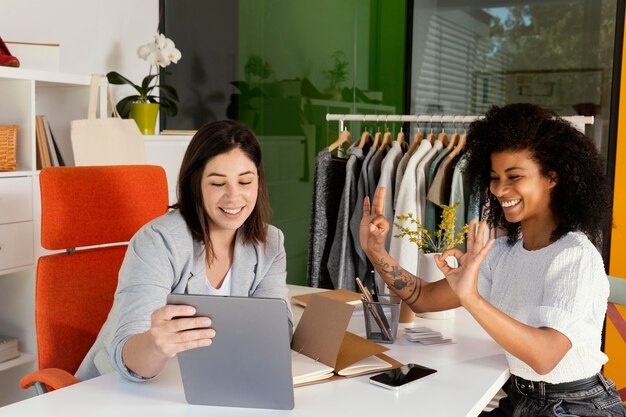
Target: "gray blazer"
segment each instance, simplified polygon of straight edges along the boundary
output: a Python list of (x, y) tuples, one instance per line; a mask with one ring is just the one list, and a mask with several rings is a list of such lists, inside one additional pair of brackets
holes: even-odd
[[(167, 295), (171, 293), (207, 294), (204, 247), (203, 243), (194, 240), (190, 231), (178, 210), (174, 210), (150, 222), (140, 229), (131, 240), (121, 267), (113, 306), (97, 338), (75, 375), (83, 381), (115, 370), (128, 379), (138, 381), (143, 379), (128, 370), (122, 360), (122, 348), (129, 337), (146, 331), (150, 328), (152, 312), (166, 304)], [(292, 328), (292, 319), (286, 284), (286, 259), (283, 233), (274, 226), (268, 225), (267, 244), (242, 244), (240, 233), (237, 233), (231, 272), (231, 296), (283, 298), (287, 304), (290, 328)]]

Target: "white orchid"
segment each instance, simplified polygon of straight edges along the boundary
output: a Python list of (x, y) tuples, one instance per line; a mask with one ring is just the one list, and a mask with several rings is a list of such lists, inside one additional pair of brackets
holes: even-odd
[[(173, 63), (177, 63), (181, 58), (182, 54), (175, 46), (174, 42), (162, 34), (157, 33), (154, 37), (153, 41), (140, 46), (137, 50), (137, 54), (139, 58), (150, 63), (150, 72), (143, 80), (141, 85), (137, 85), (123, 76), (116, 72), (112, 71), (106, 75), (110, 83), (118, 85), (126, 84), (130, 85), (137, 90), (138, 94), (126, 97), (120, 101), (117, 105), (118, 112), (124, 117), (128, 117), (130, 106), (133, 102), (144, 102), (159, 103), (162, 109), (166, 111), (169, 116), (175, 116), (178, 110), (177, 106), (178, 96), (174, 88), (170, 86), (158, 83), (157, 77), (161, 74), (170, 74), (166, 72), (153, 71), (153, 67), (159, 67), (164, 68)], [(161, 91), (160, 97), (150, 93), (156, 88)]]
[(138, 57), (148, 62), (152, 65), (159, 66), (164, 68), (173, 63), (177, 63), (182, 56), (181, 52), (176, 48), (173, 41), (162, 34), (157, 33), (154, 38), (154, 41), (139, 47), (137, 51)]

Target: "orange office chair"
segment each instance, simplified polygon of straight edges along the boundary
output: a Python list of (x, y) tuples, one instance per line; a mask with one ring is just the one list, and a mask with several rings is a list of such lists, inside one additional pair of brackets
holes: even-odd
[[(165, 171), (160, 167), (145, 165), (123, 166), (57, 167), (42, 170), (40, 174), (41, 209), (41, 245), (46, 249), (67, 251), (40, 257), (37, 264), (35, 310), (39, 370), (24, 377), (19, 383), (24, 390), (34, 384), (39, 394), (80, 382), (73, 375), (96, 338), (111, 308), (118, 279), (118, 273), (126, 251), (128, 241), (144, 224), (167, 212), (168, 194)], [(78, 249), (96, 245), (107, 246)]]

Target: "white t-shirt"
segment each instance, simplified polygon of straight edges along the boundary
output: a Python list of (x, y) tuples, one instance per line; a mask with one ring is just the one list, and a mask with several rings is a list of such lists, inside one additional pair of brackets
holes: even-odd
[(214, 288), (210, 283), (207, 276), (206, 284), (207, 288), (207, 294), (210, 295), (231, 296), (231, 277), (232, 265), (231, 265), (219, 289)]
[(582, 232), (570, 232), (549, 246), (535, 251), (529, 251), (523, 248), (523, 241), (519, 240), (512, 246), (507, 245), (506, 237), (497, 239), (482, 265), (478, 285), (479, 293), (495, 307), (516, 320), (534, 327), (550, 327), (560, 332), (571, 340), (572, 347), (553, 370), (545, 375), (538, 375), (531, 367), (507, 352), (506, 355), (511, 373), (529, 380), (553, 383), (564, 383), (593, 376), (609, 358), (601, 351), (601, 336), (609, 291), (609, 285), (600, 253)]

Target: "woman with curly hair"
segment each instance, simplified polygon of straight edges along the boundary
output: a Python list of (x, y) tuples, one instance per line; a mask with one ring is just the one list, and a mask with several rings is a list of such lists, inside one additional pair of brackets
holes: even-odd
[[(467, 253), (455, 248), (444, 251), (436, 262), (447, 278), (434, 283), (428, 283), (402, 269), (384, 249), (385, 237), (389, 230), (389, 222), (382, 216), (385, 189), (377, 189), (372, 207), (366, 197), (359, 238), (365, 252), (388, 285), (417, 312), (436, 311), (463, 306), (506, 352), (511, 377), (504, 388), (508, 394), (488, 416), (551, 416), (558, 415), (595, 416), (625, 416), (626, 412), (613, 383), (599, 372), (608, 358), (601, 350), (601, 338), (609, 287), (601, 255), (597, 248), (610, 223), (610, 191), (599, 156), (593, 141), (552, 112), (530, 104), (513, 104), (502, 107), (493, 107), (484, 118), (471, 124), (468, 132), (466, 173), (487, 205), (486, 221), (491, 227), (503, 227), (509, 236), (494, 240), (485, 240), (485, 222), (471, 221), (467, 243)], [(458, 259), (460, 266), (452, 269), (445, 260), (452, 255)]]

